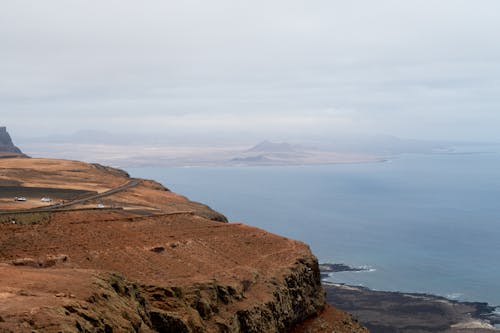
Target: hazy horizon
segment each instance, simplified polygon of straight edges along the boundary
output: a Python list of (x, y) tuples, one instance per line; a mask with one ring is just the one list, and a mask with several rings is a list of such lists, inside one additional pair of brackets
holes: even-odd
[(455, 0), (406, 2), (384, 0), (375, 2), (365, 1), (232, 1), (228, 0), (167, 2), (153, 0), (139, 3), (132, 1), (28, 1), (3, 1), (0, 5), (0, 107), (2, 111), (1, 125), (7, 126), (14, 139), (55, 135), (67, 135), (82, 130), (89, 130), (150, 135), (207, 138), (220, 136), (236, 140), (285, 140), (328, 136), (388, 135), (405, 138), (431, 140), (500, 141), (500, 95), (500, 45), (496, 42), (500, 24), (500, 2), (492, 0), (468, 1)]

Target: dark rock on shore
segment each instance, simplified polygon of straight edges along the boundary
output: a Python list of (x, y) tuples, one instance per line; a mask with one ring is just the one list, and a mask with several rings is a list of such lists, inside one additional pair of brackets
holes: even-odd
[(338, 264), (324, 263), (320, 263), (319, 266), (321, 272), (321, 276), (322, 278), (326, 278), (328, 277), (330, 273), (343, 272), (357, 272), (365, 271), (370, 270), (364, 267), (351, 267), (347, 265), (342, 263)]
[(369, 269), (362, 267), (351, 267), (343, 263), (339, 264), (338, 264), (323, 263), (319, 265), (321, 271), (327, 273), (337, 272), (354, 271), (354, 272), (361, 271), (365, 271)]
[(495, 329), (493, 325), (500, 323), (500, 318), (494, 312), (496, 308), (484, 303), (458, 302), (439, 296), (424, 294), (375, 291), (362, 287), (324, 282), (324, 286), (327, 293), (327, 302), (340, 309), (351, 313), (373, 333), (419, 333), (430, 332), (465, 333), (500, 332), (500, 329)]

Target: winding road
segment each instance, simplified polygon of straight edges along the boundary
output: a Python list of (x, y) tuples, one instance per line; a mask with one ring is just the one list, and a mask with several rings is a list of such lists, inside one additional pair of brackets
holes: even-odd
[(117, 187), (104, 192), (86, 196), (78, 199), (63, 203), (29, 209), (26, 211), (41, 211), (48, 210), (59, 209), (71, 206), (78, 204), (81, 204), (87, 201), (92, 200), (98, 199), (115, 194), (122, 191), (129, 189), (136, 186), (140, 183), (140, 179), (132, 179), (127, 183), (123, 185)]

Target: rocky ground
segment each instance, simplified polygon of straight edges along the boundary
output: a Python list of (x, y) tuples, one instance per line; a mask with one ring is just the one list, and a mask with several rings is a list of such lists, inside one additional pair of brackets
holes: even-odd
[[(13, 202), (6, 197), (0, 204), (0, 332), (288, 332), (367, 332), (364, 328), (348, 315), (325, 305), (325, 295), (320, 282), (320, 272), (316, 259), (305, 244), (239, 223), (226, 223), (225, 217), (206, 206), (171, 192), (154, 181), (140, 180), (132, 186), (97, 199), (91, 199), (60, 209), (48, 209), (33, 197), (24, 203)], [(0, 159), (0, 185), (58, 189), (70, 189), (106, 193), (131, 181), (126, 173), (112, 168), (70, 161), (22, 159)], [(105, 208), (95, 208), (100, 203)]]
[(454, 333), (487, 333), (500, 332), (500, 329), (495, 329), (491, 324), (500, 322), (500, 318), (491, 316), (494, 309), (485, 303), (471, 303), (452, 301), (442, 297), (432, 295), (377, 291), (365, 288), (338, 284), (324, 283), (327, 293), (327, 301), (342, 310), (350, 312), (357, 318), (373, 333), (427, 333), (431, 332)]

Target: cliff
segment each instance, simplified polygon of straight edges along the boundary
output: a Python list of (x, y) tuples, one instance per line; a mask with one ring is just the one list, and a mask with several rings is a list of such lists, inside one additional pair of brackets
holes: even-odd
[[(0, 159), (0, 184), (12, 192), (0, 199), (0, 332), (293, 332), (368, 332), (346, 314), (326, 306), (317, 260), (306, 244), (239, 223), (227, 223), (226, 218), (209, 207), (173, 193), (156, 182), (131, 178), (120, 170), (77, 162), (41, 159)], [(26, 202), (12, 202), (11, 194), (23, 190), (27, 191)], [(41, 203), (38, 198), (51, 189), (53, 203)]]
[[(6, 127), (2, 126), (0, 126), (0, 155), (7, 156), (23, 155), (23, 154), (20, 149), (16, 147), (13, 143), (11, 138), (8, 132), (7, 131)], [(14, 154), (9, 154), (9, 153), (13, 153)]]

